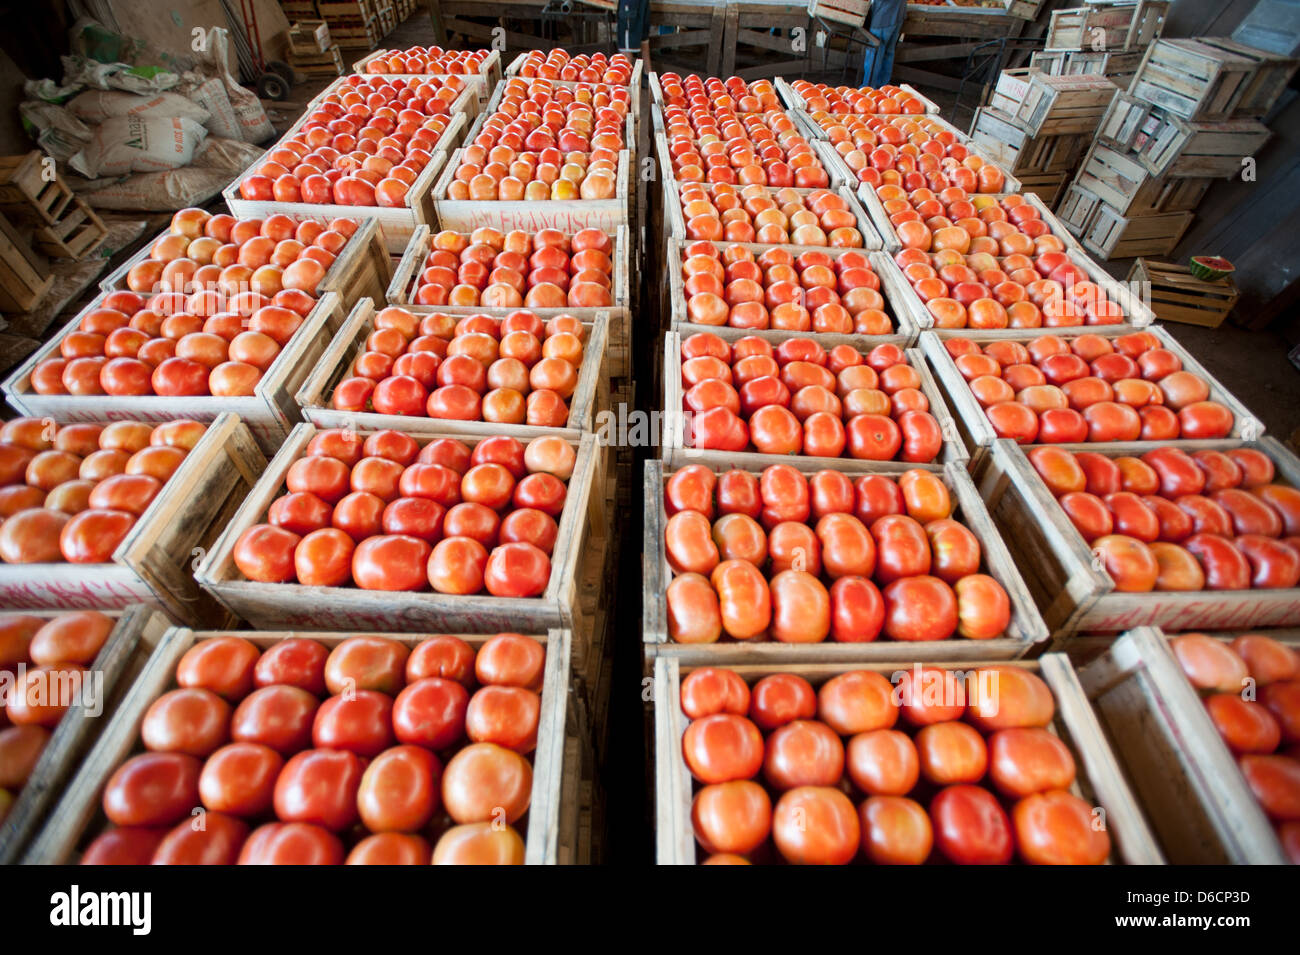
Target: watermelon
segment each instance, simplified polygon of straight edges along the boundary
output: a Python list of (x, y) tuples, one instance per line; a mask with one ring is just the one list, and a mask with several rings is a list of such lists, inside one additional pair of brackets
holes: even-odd
[(1196, 278), (1208, 281), (1218, 281), (1235, 271), (1235, 267), (1225, 258), (1213, 256), (1193, 256), (1190, 260), (1189, 270)]

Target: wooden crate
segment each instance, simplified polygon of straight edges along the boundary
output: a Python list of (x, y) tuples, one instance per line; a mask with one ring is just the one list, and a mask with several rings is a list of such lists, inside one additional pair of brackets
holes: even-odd
[(1021, 176), (1023, 194), (1036, 196), (1049, 208), (1053, 207), (1064, 190), (1070, 174), (1066, 172), (1051, 174), (1025, 174)]
[[(629, 228), (624, 225), (611, 234), (614, 240), (612, 289), (613, 305), (606, 308), (585, 308), (571, 307), (530, 309), (545, 320), (558, 315), (572, 315), (584, 321), (594, 321), (599, 314), (607, 315), (608, 322), (607, 352), (610, 376), (620, 378), (627, 375), (631, 367), (631, 313)], [(430, 250), (433, 234), (428, 225), (420, 225), (414, 231), (405, 247), (386, 294), (388, 304), (399, 306), (418, 315), (439, 312), (462, 315), (483, 313), (505, 315), (517, 309), (491, 309), (474, 306), (426, 306), (414, 304), (415, 283)]]
[(31, 310), (43, 297), (53, 283), (53, 277), (47, 272), (45, 264), (2, 213), (0, 216), (0, 253), (0, 312), (23, 312)]
[(1063, 57), (1060, 72), (1066, 75), (1101, 75), (1107, 77), (1121, 91), (1128, 91), (1131, 85), (1132, 79), (1141, 63), (1145, 51), (1140, 50), (1129, 52), (1103, 52), (1089, 51), (1054, 54)]
[(1100, 657), (1078, 670), (1080, 684), (1130, 785), (1146, 809), (1160, 846), (1171, 864), (1284, 864), (1288, 861), (1276, 835), (1190, 682), (1186, 679), (1162, 632), (1152, 627), (1136, 627), (1115, 641)]
[(1049, 75), (1062, 75), (1065, 71), (1067, 52), (1050, 52), (1042, 50), (1036, 50), (1031, 55), (1029, 68), (1038, 70)]
[(992, 107), (983, 107), (977, 110), (971, 131), (971, 138), (991, 156), (1001, 168), (1013, 173), (1020, 179), (1023, 191), (1026, 177), (1066, 173), (1073, 169), (1084, 150), (1087, 141), (1086, 137), (1077, 135), (1048, 135), (1034, 136), (1023, 129), (1007, 115)]
[(1193, 276), (1187, 266), (1138, 258), (1133, 264), (1127, 279), (1130, 284), (1135, 282), (1146, 283), (1150, 289), (1151, 307), (1160, 321), (1168, 321), (1214, 328), (1219, 326), (1231, 312), (1237, 301), (1239, 293), (1230, 277), (1213, 282), (1202, 280)]
[[(803, 199), (816, 192), (832, 191), (846, 201), (848, 209), (855, 217), (855, 226), (862, 235), (863, 245), (858, 251), (882, 249), (883, 244), (878, 228), (866, 214), (853, 189), (845, 184), (828, 190), (798, 188), (792, 190)], [(664, 181), (664, 216), (672, 239), (683, 243), (688, 242), (681, 193), (681, 184), (670, 179)], [(757, 254), (770, 249), (779, 247), (789, 251), (796, 256), (806, 251), (825, 251), (833, 254), (842, 251), (839, 247), (825, 246), (808, 246), (785, 243), (778, 245), (758, 243), (740, 243)], [(778, 191), (784, 192), (788, 190), (766, 186), (767, 195), (773, 198)], [(713, 184), (700, 184), (709, 194), (713, 192)], [(725, 242), (730, 245), (737, 243)]]
[(1044, 47), (1049, 51), (1120, 50), (1126, 51), (1143, 49), (1161, 34), (1170, 3), (1162, 0), (1140, 0), (1135, 4), (1097, 4), (1053, 11)]
[(1081, 237), (1083, 246), (1103, 259), (1129, 258), (1144, 255), (1168, 255), (1174, 250), (1194, 219), (1194, 212), (1159, 213), (1141, 216), (1125, 217), (1106, 204), (1101, 203), (1093, 219)]
[[(296, 393), (295, 399), (305, 419), (320, 428), (344, 428), (374, 430), (397, 427), (411, 434), (426, 430), (442, 433), (475, 434), (479, 435), (510, 434), (524, 441), (543, 435), (556, 433), (560, 429), (518, 424), (503, 424), (485, 421), (461, 421), (424, 417), (387, 415), (374, 412), (351, 412), (332, 409), (330, 402), (335, 386), (347, 376), (356, 357), (365, 350), (365, 340), (374, 329), (375, 303), (365, 298), (353, 309)], [(595, 414), (608, 405), (608, 378), (604, 368), (608, 315), (600, 312), (593, 321), (585, 322), (584, 350), (577, 386), (569, 401), (569, 416), (564, 430), (579, 432), (593, 430)]]
[[(939, 473), (954, 501), (953, 517), (974, 533), (982, 549), (981, 573), (989, 574), (1006, 589), (1011, 605), (1011, 620), (1004, 636), (988, 640), (969, 640), (958, 636), (934, 642), (908, 643), (881, 638), (868, 643), (823, 643), (794, 645), (771, 641), (725, 641), (709, 644), (677, 644), (669, 637), (665, 594), (674, 575), (668, 563), (664, 539), (668, 518), (663, 504), (666, 479), (681, 467), (654, 460), (645, 462), (645, 503), (643, 571), (642, 631), (647, 667), (657, 657), (672, 657), (691, 664), (729, 665), (785, 662), (815, 664), (896, 660), (946, 661), (1015, 659), (1036, 652), (1049, 635), (1025, 584), (978, 495), (962, 463), (950, 463)], [(883, 466), (868, 472), (895, 478), (913, 466), (883, 461)], [(786, 461), (808, 475), (823, 468), (795, 457)], [(731, 469), (725, 464), (713, 468), (722, 474)], [(750, 466), (744, 469), (757, 476), (761, 468)]]
[(1241, 57), (1256, 64), (1254, 73), (1248, 80), (1234, 115), (1238, 117), (1264, 117), (1288, 86), (1292, 77), (1300, 65), (1300, 60), (1249, 46), (1226, 37), (1201, 37), (1197, 40), (1205, 46), (1236, 57)]
[[(1126, 286), (1118, 282), (1086, 253), (1070, 234), (1064, 222), (1060, 222), (1043, 208), (1040, 213), (1044, 221), (1052, 225), (1053, 232), (1065, 241), (1065, 251), (1072, 263), (1086, 273), (1089, 279), (1103, 289), (1109, 299), (1117, 303), (1123, 311), (1125, 322), (1121, 324), (1083, 326), (1084, 330), (1108, 333), (1128, 331), (1149, 324), (1154, 317), (1147, 305)], [(936, 329), (933, 317), (903, 274), (891, 260), (897, 280), (889, 283), (885, 293), (895, 311), (908, 311), (914, 323), (923, 332), (933, 329), (943, 337), (964, 336), (978, 339), (988, 337), (1015, 337), (1025, 333), (1026, 329)], [(1042, 204), (1036, 195), (1027, 200), (1032, 204)], [(1069, 332), (1070, 328), (1056, 328), (1053, 332)]]
[[(859, 198), (876, 228), (884, 238), (885, 256), (893, 264), (893, 256), (904, 247), (894, 226), (873, 187), (863, 183), (858, 192)], [(902, 284), (901, 288), (890, 286), (881, 290), (898, 309), (912, 312), (912, 320), (921, 327), (928, 327), (931, 323), (929, 313), (924, 308), (916, 309), (910, 299), (914, 297), (910, 285), (895, 264), (895, 269), (887, 271), (896, 272)], [(1070, 233), (1045, 204), (1037, 196), (1027, 199), (1027, 203), (1036, 209), (1041, 220), (1049, 227), (1050, 233), (1062, 239), (1069, 248), (1078, 248)], [(981, 194), (971, 198), (989, 197), (998, 200), (1005, 198), (1007, 193)], [(902, 303), (892, 301), (904, 293), (909, 300), (905, 310)], [(886, 284), (882, 274), (882, 285)]]
[[(681, 342), (689, 333), (670, 330), (665, 337), (663, 370), (664, 396), (661, 455), (673, 467), (690, 463), (759, 469), (778, 462), (797, 462), (801, 467), (805, 465), (857, 473), (869, 472), (884, 462), (856, 459), (846, 455), (836, 458), (801, 455), (780, 456), (747, 451), (728, 452), (694, 448), (687, 443), (688, 420), (685, 413), (681, 368)], [(929, 403), (929, 413), (935, 417), (944, 437), (939, 457), (927, 464), (906, 464), (906, 467), (939, 468), (948, 463), (965, 464), (969, 456), (962, 443), (957, 425), (951, 418), (940, 391), (926, 366), (922, 353), (916, 349), (907, 349), (905, 353), (908, 364), (917, 370), (921, 379), (921, 389)], [(810, 337), (800, 332), (734, 330), (717, 328), (710, 333), (734, 340), (745, 335), (759, 335), (775, 345), (788, 339)], [(823, 347), (830, 348), (838, 344), (847, 344), (864, 353), (877, 344), (874, 340), (861, 336), (842, 336), (822, 335), (815, 338)]]
[[(840, 335), (836, 341), (851, 338), (862, 344), (874, 345), (888, 341), (909, 345), (915, 342), (919, 329), (911, 312), (895, 305), (900, 291), (898, 284), (907, 282), (888, 254), (881, 252), (868, 252), (867, 257), (881, 284), (880, 293), (885, 299), (884, 310), (892, 317), (894, 330), (890, 335)], [(779, 329), (745, 330), (699, 324), (690, 321), (683, 276), (684, 249), (687, 243), (675, 238), (669, 240), (666, 248), (665, 261), (671, 305), (671, 327), (685, 336), (696, 332), (748, 331), (762, 336), (768, 331), (779, 333)], [(800, 333), (819, 341), (830, 341), (832, 336), (824, 333), (809, 331)], [(848, 250), (830, 249), (817, 249), (837, 261)], [(756, 244), (741, 244), (757, 256), (770, 247)], [(790, 245), (793, 254), (798, 255), (807, 249)], [(724, 243), (729, 246), (737, 243)]]
[[(467, 87), (473, 91), (475, 107), (469, 111), (472, 115), (482, 112), (502, 79), (501, 53), (494, 48), (482, 62), (479, 72), (475, 74), (458, 74), (467, 83)], [(377, 57), (385, 57), (399, 51), (391, 49), (383, 49), (370, 52), (352, 65), (352, 72), (359, 74), (368, 74), (367, 64)], [(369, 74), (392, 77), (400, 74)], [(411, 79), (408, 75), (403, 79)]]
[[(787, 108), (807, 112), (807, 102), (805, 97), (791, 85), (791, 83), (782, 77), (776, 77), (773, 82), (779, 97)], [(941, 111), (940, 107), (930, 98), (926, 96), (913, 86), (906, 83), (897, 83), (898, 87), (923, 104), (925, 114), (938, 115)], [(841, 115), (848, 112), (842, 108), (838, 110), (829, 110), (834, 115)], [(662, 108), (662, 100), (655, 100)], [(868, 86), (860, 89), (870, 89)], [(651, 74), (652, 78), (657, 75)]]
[[(69, 786), (50, 821), (22, 860), (27, 864), (69, 864), (76, 861), (89, 843), (109, 826), (101, 807), (102, 792), (110, 776), (128, 757), (143, 750), (138, 738), (149, 705), (164, 693), (176, 687), (175, 669), (184, 653), (204, 640), (233, 635), (248, 640), (263, 650), (289, 638), (312, 639), (331, 649), (354, 635), (309, 631), (233, 632), (172, 627), (163, 635), (142, 671)], [(547, 645), (547, 652), (541, 694), (537, 746), (532, 755), (533, 779), (525, 836), (525, 864), (556, 864), (560, 782), (570, 769), (563, 759), (569, 675), (569, 631), (559, 628), (525, 634)], [(433, 634), (403, 634), (384, 631), (363, 635), (384, 637), (413, 647)], [(496, 633), (481, 631), (454, 634), (476, 648)]]
[[(240, 535), (249, 527), (264, 520), (269, 505), (281, 494), (286, 473), (318, 430), (313, 424), (298, 424), (194, 573), (196, 580), (228, 610), (259, 629), (306, 626), (336, 629), (463, 629), (469, 631), (574, 628), (578, 564), (588, 537), (607, 537), (605, 507), (592, 490), (601, 483), (594, 436), (566, 434), (566, 440), (577, 450), (577, 460), (559, 524), (549, 584), (543, 595), (533, 598), (506, 598), (487, 595), (448, 595), (425, 592), (394, 593), (347, 587), (310, 587), (297, 584), (270, 584), (246, 580), (234, 564), (233, 549)], [(428, 433), (413, 436), (422, 446), (437, 437), (450, 437), (473, 446), (484, 438), (476, 436)]]
[[(356, 218), (357, 229), (336, 257), (316, 289), (316, 294), (321, 297), (330, 292), (337, 293), (342, 310), (346, 313), (365, 297), (381, 302), (392, 277), (393, 263), (387, 251), (377, 222), (372, 219)], [(135, 265), (149, 258), (154, 241), (167, 233), (161, 233), (100, 282), (100, 288), (105, 292), (128, 289), (128, 274)], [(286, 213), (295, 222), (310, 220), (327, 224), (332, 217)]]
[(253, 395), (242, 397), (197, 396), (193, 397), (81, 395), (41, 395), (32, 390), (31, 379), (37, 365), (48, 358), (57, 357), (62, 339), (79, 328), (84, 314), (99, 307), (104, 295), (99, 295), (58, 334), (29, 357), (0, 385), (8, 402), (22, 414), (68, 422), (125, 419), (156, 422), (185, 418), (211, 423), (224, 414), (236, 413), (265, 453), (272, 455), (302, 416), (294, 398), (303, 381), (322, 356), (345, 317), (336, 293), (326, 293), (255, 385)]
[(42, 253), (57, 258), (85, 259), (107, 238), (107, 229), (96, 213), (66, 185), (41, 151), (35, 150), (23, 155), (0, 158), (0, 213), (15, 221), (33, 226), (33, 243)]
[[(1112, 580), (1048, 490), (1022, 450), (1006, 439), (995, 442), (979, 485), (981, 493), (1018, 564), (1056, 641), (1063, 641), (1078, 633), (1116, 633), (1142, 626), (1160, 626), (1172, 631), (1252, 628), (1300, 625), (1300, 588), (1267, 590), (1125, 593), (1117, 591)], [(1274, 439), (1264, 438), (1248, 446), (1260, 449), (1275, 462), (1278, 482), (1300, 485), (1300, 462)], [(1158, 445), (1149, 442), (1062, 446), (1075, 450), (1087, 449), (1111, 457), (1142, 454)], [(1246, 445), (1239, 441), (1180, 441), (1159, 443), (1194, 451), (1206, 447), (1226, 448)]]
[[(1112, 861), (1130, 864), (1162, 864), (1165, 859), (1085, 697), (1077, 676), (1065, 655), (1051, 653), (1035, 661), (1013, 661), (999, 666), (1023, 668), (1038, 674), (1047, 683), (1056, 700), (1056, 713), (1049, 728), (1069, 746), (1079, 767), (1074, 792), (1105, 810), (1106, 827), (1112, 838)], [(689, 721), (681, 709), (680, 682), (694, 667), (674, 658), (656, 659), (654, 677), (656, 843), (658, 864), (692, 865), (703, 858), (698, 853), (691, 822), (692, 778), (681, 752), (683, 736)], [(751, 685), (766, 675), (788, 672), (799, 675), (817, 687), (839, 674), (860, 670), (872, 670), (895, 682), (913, 666), (905, 657), (895, 662), (797, 664), (768, 662), (730, 667)], [(940, 668), (969, 670), (964, 664), (937, 663)]]
[[(1144, 215), (1158, 213), (1193, 211), (1199, 204), (1212, 181), (1206, 178), (1153, 177), (1135, 153), (1118, 150), (1101, 142), (1095, 142), (1083, 162), (1074, 184), (1124, 215)], [(1063, 216), (1068, 223), (1075, 224), (1077, 216)]]
[(326, 53), (331, 47), (331, 42), (328, 24), (325, 20), (307, 19), (293, 22), (288, 33), (288, 53), (292, 55), (305, 56), (312, 56)]
[(1096, 139), (1121, 150), (1130, 150), (1143, 132), (1143, 127), (1152, 109), (1150, 104), (1136, 97), (1123, 92), (1117, 92), (1097, 129)]
[(521, 230), (532, 233), (549, 227), (570, 234), (589, 227), (611, 232), (631, 221), (636, 190), (631, 181), (630, 152), (626, 149), (619, 152), (615, 195), (609, 199), (541, 200), (456, 200), (448, 198), (448, 190), (461, 163), (463, 151), (458, 149), (451, 156), (432, 191), (434, 221), (440, 229), (470, 232), (482, 226), (502, 231)]
[(1161, 38), (1149, 46), (1129, 89), (1133, 94), (1186, 119), (1223, 120), (1232, 118), (1241, 104), (1256, 71), (1255, 61), (1239, 54), (1212, 47), (1191, 39), (1170, 40)]
[[(193, 563), (211, 548), (214, 540), (259, 477), (267, 461), (247, 429), (234, 414), (224, 413), (209, 425), (205, 434), (136, 522), (107, 564), (0, 564), (0, 606), (11, 608), (113, 609), (139, 602), (164, 611), (174, 620), (199, 625), (227, 626), (231, 620), (222, 607), (200, 588), (192, 575)], [(98, 422), (108, 423), (107, 412)]]
[(1115, 86), (1102, 75), (1070, 75), (1054, 76), (1027, 69), (1021, 78), (1004, 72), (999, 80), (992, 105), (1010, 117), (1012, 121), (1032, 136), (1053, 136), (1071, 134), (1092, 135), (1116, 92)]
[(332, 45), (325, 51), (318, 54), (299, 54), (291, 53), (287, 54), (287, 60), (294, 70), (309, 77), (328, 76), (345, 76), (345, 64), (341, 51), (337, 45)]
[[(932, 331), (921, 334), (920, 345), (954, 412), (953, 419), (972, 456), (971, 473), (978, 475), (983, 467), (990, 448), (999, 440), (986, 416), (944, 345), (944, 339), (963, 336), (980, 342), (996, 337), (1028, 344), (1045, 333), (1066, 337), (1081, 333), (1093, 334), (1112, 339), (1135, 331), (1132, 326), (1081, 326), (1073, 328), (1001, 330), (980, 336), (961, 330)], [(1175, 352), (1183, 363), (1183, 368), (1198, 375), (1210, 385), (1210, 400), (1219, 402), (1232, 411), (1235, 421), (1229, 438), (1214, 443), (1180, 440), (1123, 444), (1108, 443), (1088, 444), (1086, 448), (1107, 453), (1114, 447), (1137, 447), (1144, 453), (1158, 446), (1172, 446), (1190, 450), (1217, 444), (1229, 445), (1257, 437), (1264, 432), (1263, 424), (1238, 400), (1229, 392), (1167, 331), (1157, 324), (1150, 324), (1144, 330), (1158, 337), (1161, 347)]]
[[(345, 206), (330, 204), (290, 203), (243, 199), (239, 191), (240, 182), (264, 161), (261, 156), (234, 178), (221, 194), (231, 212), (238, 217), (266, 217), (272, 214), (280, 213), (301, 218), (340, 217), (376, 220), (387, 251), (398, 254), (404, 248), (418, 225), (435, 221), (432, 196), (432, 187), (440, 175), (450, 152), (460, 144), (467, 121), (465, 114), (454, 109), (451, 122), (438, 141), (432, 158), (408, 190), (409, 207)], [(310, 116), (311, 110), (306, 110), (295, 125), (285, 134), (285, 138), (295, 135)], [(470, 94), (468, 90), (455, 102), (460, 105)]]
[(1256, 120), (1230, 120), (1218, 122), (1189, 122), (1158, 107), (1153, 107), (1133, 145), (1139, 160), (1152, 175), (1182, 178), (1226, 178), (1239, 175), (1243, 169), (1243, 161), (1257, 152), (1271, 136), (1270, 130)]
[[(630, 95), (628, 115), (636, 121), (640, 122), (641, 110), (641, 88), (643, 76), (649, 75), (652, 97), (658, 90), (656, 74), (645, 74), (643, 59), (633, 56), (631, 77), (627, 86)], [(529, 54), (521, 53), (505, 67), (503, 76), (507, 79), (518, 75)], [(546, 80), (549, 87), (572, 89), (590, 84), (580, 81), (560, 80)], [(498, 101), (499, 89), (490, 90), (492, 101)], [(636, 145), (635, 140), (630, 139), (627, 148), (635, 151)], [(661, 92), (660, 98), (655, 101), (662, 107)], [(603, 82), (596, 85), (617, 86)]]
[[(164, 616), (149, 607), (136, 605), (105, 612), (118, 621), (88, 671), (101, 683), (90, 683), (93, 700), (83, 693), (58, 722), (24, 786), (13, 794), (15, 799), (0, 825), (0, 864), (12, 864), (17, 861), (24, 847), (37, 833), (101, 727), (110, 720), (120, 700), (132, 684), (155, 645), (171, 625)], [(37, 616), (55, 618), (67, 610), (36, 611)]]

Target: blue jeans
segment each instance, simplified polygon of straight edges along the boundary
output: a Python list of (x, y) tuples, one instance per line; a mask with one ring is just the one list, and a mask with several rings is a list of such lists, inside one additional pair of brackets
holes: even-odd
[(863, 85), (877, 88), (890, 82), (895, 52), (905, 13), (905, 0), (877, 0), (872, 5), (868, 31), (879, 40), (879, 46), (867, 49), (864, 54)]

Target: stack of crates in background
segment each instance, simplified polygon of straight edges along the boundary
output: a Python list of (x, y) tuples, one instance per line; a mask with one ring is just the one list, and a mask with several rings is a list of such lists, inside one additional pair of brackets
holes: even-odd
[(339, 47), (332, 42), (327, 21), (318, 19), (306, 19), (292, 22), (288, 37), (288, 62), (295, 70), (308, 76), (343, 76), (345, 66)]
[(391, 0), (351, 0), (347, 2), (329, 2), (325, 0), (319, 0), (316, 4), (320, 16), (328, 23), (330, 35), (341, 50), (373, 50), (379, 43), (383, 36), (380, 11), (381, 6), (391, 11)]
[(1121, 90), (1127, 90), (1147, 48), (1161, 34), (1170, 3), (1165, 0), (1138, 0), (1137, 2), (1091, 3), (1083, 7), (1058, 10), (1052, 13), (1044, 50), (1033, 54), (1030, 66), (1051, 75), (1098, 75), (1107, 77)]
[(280, 5), (291, 25), (298, 21), (319, 19), (320, 14), (315, 0), (280, 0)]
[(406, 21), (415, 11), (416, 5), (416, 0), (393, 0), (393, 4), (398, 24)]
[(986, 106), (977, 110), (970, 132), (972, 139), (1006, 170), (1021, 180), (1023, 191), (1037, 194), (1049, 206), (1053, 205), (1086, 149), (1117, 90), (1103, 75), (1052, 76), (1033, 69), (1003, 70)]
[(1127, 92), (1117, 94), (1100, 126), (1097, 137), (1057, 211), (1061, 219), (1089, 250), (1106, 259), (1170, 254), (1193, 221), (1193, 212), (1214, 180), (1241, 175), (1271, 134), (1261, 121), (1284, 90), (1297, 66), (1296, 60), (1247, 47), (1226, 38), (1158, 39), (1148, 48)]

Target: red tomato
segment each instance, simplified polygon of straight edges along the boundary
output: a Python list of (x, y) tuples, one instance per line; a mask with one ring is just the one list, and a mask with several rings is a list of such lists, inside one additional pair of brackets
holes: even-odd
[(693, 776), (705, 784), (718, 783), (751, 778), (756, 775), (763, 762), (764, 746), (762, 736), (752, 722), (743, 717), (727, 713), (719, 713), (691, 721), (683, 736), (682, 743), (683, 756)]
[(945, 786), (957, 783), (976, 783), (983, 777), (988, 765), (988, 753), (983, 739), (977, 731), (967, 723), (953, 721), (929, 724), (916, 733), (915, 742), (921, 774), (931, 783), (937, 786)]
[(337, 865), (343, 863), (344, 853), (342, 842), (331, 832), (317, 825), (296, 822), (288, 823), (277, 822), (263, 825), (248, 836), (238, 858), (239, 865)]
[(525, 856), (525, 846), (523, 840), (512, 826), (502, 826), (496, 822), (480, 822), (451, 827), (442, 835), (434, 849), (432, 860), (433, 865), (523, 865)]
[(804, 786), (787, 791), (778, 802), (773, 817), (773, 838), (777, 849), (785, 860), (793, 864), (848, 864), (856, 854), (860, 843), (861, 834), (858, 816), (851, 801), (838, 789), (828, 787)]
[(442, 779), (442, 799), (448, 813), (458, 823), (493, 822), (498, 825), (503, 814), (507, 823), (514, 823), (527, 811), (532, 787), (532, 767), (526, 758), (517, 753), (491, 743), (472, 743), (459, 751), (447, 764)]
[(978, 786), (963, 784), (943, 788), (930, 803), (930, 816), (934, 829), (935, 843), (940, 852), (954, 863), (968, 865), (1006, 864), (1011, 861), (1013, 850), (1011, 822), (991, 792)]
[(942, 640), (951, 637), (958, 627), (958, 601), (953, 588), (939, 578), (923, 574), (900, 578), (887, 585), (883, 592), (885, 611), (884, 634), (891, 639), (906, 641), (927, 641)]
[(224, 744), (228, 739), (231, 710), (228, 703), (211, 691), (199, 688), (182, 688), (165, 693), (154, 701), (145, 713), (140, 732), (142, 741), (147, 749), (158, 752), (177, 752), (205, 758)]
[(263, 652), (254, 666), (253, 681), (258, 688), (281, 684), (297, 687), (317, 696), (325, 694), (325, 665), (330, 652), (317, 641), (301, 638), (290, 638), (277, 642)]
[(470, 701), (465, 717), (466, 734), (473, 742), (491, 742), (524, 755), (536, 748), (540, 709), (540, 698), (537, 693), (520, 687), (484, 686), (475, 692)]
[(348, 855), (345, 865), (427, 865), (431, 859), (431, 849), (428, 842), (421, 836), (395, 832), (384, 832), (371, 835), (361, 840)]
[(342, 750), (317, 749), (300, 752), (289, 759), (277, 779), (274, 791), (274, 803), (276, 814), (282, 821), (311, 823), (335, 832), (344, 830), (354, 824), (358, 817), (356, 797), (362, 773), (361, 759), (354, 753)]
[[(723, 712), (744, 716), (748, 711), (751, 719), (762, 728), (768, 728), (751, 707), (751, 691), (742, 678), (732, 670), (710, 667), (706, 667), (693, 671), (682, 680), (680, 689), (682, 709), (692, 720)], [(784, 675), (776, 675), (765, 679), (778, 679)], [(815, 697), (811, 711), (815, 713)], [(790, 677), (805, 683), (802, 678)], [(810, 685), (807, 693), (812, 696)]]
[(236, 863), (248, 833), (248, 827), (245, 822), (218, 811), (209, 811), (203, 814), (201, 827), (196, 826), (193, 820), (185, 820), (179, 823), (165, 835), (156, 848), (152, 861), (154, 865), (232, 865)]
[(746, 854), (758, 848), (766, 839), (771, 830), (772, 814), (771, 803), (766, 791), (757, 783), (747, 780), (703, 786), (692, 801), (691, 817), (695, 835), (705, 852)]
[(231, 738), (237, 741), (260, 743), (287, 757), (310, 745), (312, 726), (319, 703), (315, 696), (298, 686), (274, 685), (260, 688), (247, 696), (236, 709), (231, 721)]
[(1098, 826), (1092, 807), (1082, 799), (1066, 791), (1054, 790), (1029, 796), (1016, 803), (1011, 812), (1017, 849), (1022, 859), (1031, 864), (1101, 865), (1110, 855), (1110, 839), (1104, 827)]
[(1044, 727), (1050, 723), (1055, 712), (1055, 700), (1047, 685), (1039, 676), (1024, 668), (1005, 665), (980, 667), (976, 672), (976, 680), (967, 687), (972, 691), (967, 705), (967, 719), (980, 729), (986, 732), (1009, 728)]
[(408, 657), (405, 669), (405, 681), (409, 684), (428, 677), (437, 677), (455, 681), (469, 688), (474, 682), (475, 652), (469, 644), (459, 638), (446, 635), (438, 635), (425, 640), (418, 644)]
[(357, 792), (357, 808), (362, 823), (372, 832), (411, 832), (423, 829), (439, 806), (441, 763), (433, 753), (416, 746), (395, 746), (379, 755), (366, 767)]
[(1069, 749), (1060, 738), (1046, 729), (1032, 727), (1006, 729), (995, 732), (988, 738), (989, 777), (1000, 793), (1009, 798), (1019, 799), (1034, 793), (1057, 789), (1069, 789), (1075, 778), (1075, 762)]
[(226, 636), (200, 641), (188, 650), (177, 664), (176, 681), (181, 687), (197, 687), (207, 689), (233, 703), (241, 699), (253, 688), (253, 674), (260, 652), (254, 644), (240, 637)]
[(893, 687), (880, 673), (862, 670), (840, 674), (823, 684), (818, 693), (818, 717), (843, 737), (892, 727), (897, 721), (899, 709), (893, 698)]
[(787, 790), (802, 786), (835, 786), (843, 775), (845, 758), (843, 742), (826, 724), (813, 720), (795, 720), (776, 729), (767, 739), (763, 769), (764, 777), (770, 785), (779, 790)]
[(157, 846), (167, 834), (167, 830), (162, 828), (118, 827), (108, 829), (94, 840), (86, 849), (81, 858), (81, 865), (150, 865)]
[(207, 809), (240, 817), (258, 817), (268, 813), (272, 810), (275, 782), (284, 764), (282, 756), (270, 747), (250, 742), (236, 742), (220, 748), (205, 762), (199, 778), (199, 793), (204, 805)]
[(341, 641), (330, 653), (325, 664), (325, 682), (330, 692), (336, 694), (361, 690), (375, 690), (392, 696), (404, 686), (404, 673), (410, 649), (398, 641), (380, 637), (353, 637)]
[(191, 809), (199, 804), (198, 782), (202, 763), (195, 757), (177, 753), (143, 753), (127, 759), (112, 775), (105, 788), (102, 801), (105, 815), (117, 826), (145, 827), (170, 826), (189, 816)]
[(466, 689), (461, 683), (438, 677), (425, 677), (412, 683), (399, 693), (393, 705), (392, 722), (397, 740), (402, 743), (422, 746), (431, 750), (443, 750), (463, 738), (467, 711), (470, 697)]
[(872, 795), (858, 807), (863, 851), (871, 862), (882, 865), (919, 865), (924, 863), (930, 854), (933, 844), (933, 833), (929, 817), (922, 806), (912, 800), (894, 795)]
[(474, 672), (480, 682), (487, 685), (522, 687), (540, 693), (543, 680), (546, 652), (544, 646), (536, 640), (516, 634), (499, 634), (486, 641), (479, 649), (474, 661)]
[(374, 757), (392, 744), (393, 700), (385, 694), (370, 690), (359, 690), (327, 699), (317, 708), (312, 727), (312, 743), (316, 748), (346, 750), (365, 758)]

